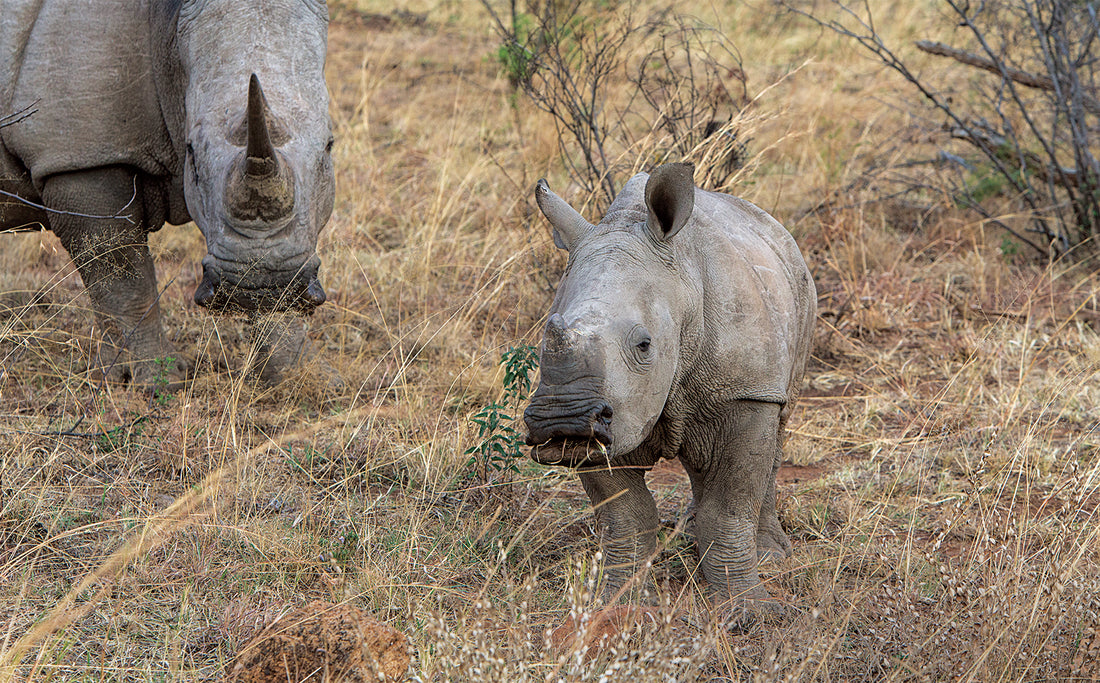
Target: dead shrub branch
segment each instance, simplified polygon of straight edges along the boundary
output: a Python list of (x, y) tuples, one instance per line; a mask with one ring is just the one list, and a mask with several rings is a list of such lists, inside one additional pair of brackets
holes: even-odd
[[(1051, 91), (1055, 90), (1057, 85), (1050, 77), (1030, 73), (1010, 67), (987, 58), (949, 46), (941, 42), (922, 40), (915, 43), (920, 50), (934, 55), (949, 57), (964, 64), (970, 65), (998, 75), (1003, 75), (1018, 83), (1033, 88)], [(1100, 112), (1100, 101), (1086, 94), (1081, 98), (1085, 108), (1094, 113)]]
[[(739, 112), (750, 102), (739, 53), (719, 30), (670, 10), (642, 18), (633, 3), (607, 7), (596, 3), (510, 2), (501, 6), (490, 0), (482, 0), (501, 43), (495, 57), (514, 90), (552, 118), (562, 164), (583, 192), (595, 199), (596, 209), (606, 209), (620, 188), (624, 175), (644, 166), (687, 159), (697, 163), (697, 183), (708, 188), (724, 187), (745, 162), (747, 143), (740, 131)], [(632, 94), (618, 101), (610, 94), (627, 83)]]
[(1100, 124), (1100, 103), (1097, 99), (1095, 38), (1100, 28), (1096, 3), (1061, 0), (1016, 0), (1006, 3), (972, 3), (948, 0), (947, 11), (976, 49), (968, 50), (929, 40), (917, 41), (916, 48), (995, 75), (994, 80), (964, 87), (950, 74), (925, 75), (914, 68), (912, 59), (889, 47), (875, 25), (868, 4), (849, 5), (833, 0), (834, 16), (785, 3), (788, 9), (859, 44), (882, 63), (902, 76), (944, 118), (943, 129), (978, 153), (979, 168), (959, 183), (955, 201), (988, 218), (1001, 214), (990, 200), (1016, 204), (1014, 212), (1024, 218), (998, 221), (1002, 224), (1024, 223), (1008, 232), (1046, 258), (1088, 259), (1095, 256), (1100, 235), (1100, 166), (1089, 145), (1092, 134)]

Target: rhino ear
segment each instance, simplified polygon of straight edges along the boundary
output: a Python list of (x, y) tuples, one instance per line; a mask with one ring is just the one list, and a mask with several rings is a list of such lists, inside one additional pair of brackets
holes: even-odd
[(693, 180), (694, 165), (690, 163), (669, 163), (659, 167), (650, 175), (645, 188), (645, 201), (648, 212), (647, 227), (657, 240), (669, 240), (681, 229), (691, 215), (694, 205), (695, 186)]
[(556, 247), (569, 251), (580, 236), (593, 226), (564, 200), (549, 189), (546, 179), (540, 179), (536, 185), (535, 196), (538, 206), (553, 228), (553, 237)]

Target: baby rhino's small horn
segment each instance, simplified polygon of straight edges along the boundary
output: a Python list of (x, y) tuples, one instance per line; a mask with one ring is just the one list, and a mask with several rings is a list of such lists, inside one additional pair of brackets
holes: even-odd
[(563, 199), (550, 190), (545, 179), (541, 179), (537, 182), (535, 196), (536, 202), (542, 212), (552, 225), (555, 244), (559, 249), (571, 250), (576, 242), (582, 235), (594, 226), (585, 219)]
[(569, 341), (566, 324), (563, 317), (560, 314), (556, 313), (551, 315), (547, 323), (544, 341), (544, 352), (549, 353), (561, 353), (565, 351), (569, 345)]

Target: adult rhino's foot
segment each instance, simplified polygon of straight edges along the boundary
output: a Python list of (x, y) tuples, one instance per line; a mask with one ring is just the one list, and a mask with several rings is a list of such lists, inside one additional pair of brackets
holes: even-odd
[(172, 393), (182, 390), (193, 376), (194, 360), (169, 345), (159, 345), (150, 348), (122, 349), (106, 340), (101, 345), (95, 361), (94, 379), (104, 379), (109, 382), (128, 385), (133, 388), (154, 393)]
[(766, 563), (777, 562), (785, 559), (788, 555), (782, 548), (760, 544), (757, 548), (758, 559), (759, 563)]
[(275, 387), (293, 379), (319, 384), (326, 393), (341, 393), (346, 386), (339, 373), (322, 358), (309, 338), (304, 320), (292, 314), (273, 313), (254, 317), (250, 321), (251, 347), (246, 365), (246, 373), (268, 387)]

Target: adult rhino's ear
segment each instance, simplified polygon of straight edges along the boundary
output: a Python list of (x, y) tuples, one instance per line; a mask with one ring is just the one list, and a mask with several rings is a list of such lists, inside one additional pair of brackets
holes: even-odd
[(648, 212), (647, 227), (657, 240), (669, 240), (681, 229), (691, 215), (694, 205), (695, 186), (693, 180), (694, 165), (690, 163), (669, 163), (658, 167), (650, 176), (645, 187), (645, 201)]
[(593, 226), (564, 200), (549, 189), (545, 179), (540, 179), (536, 185), (535, 196), (538, 206), (553, 228), (553, 237), (556, 247), (569, 251), (580, 236)]

